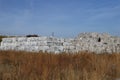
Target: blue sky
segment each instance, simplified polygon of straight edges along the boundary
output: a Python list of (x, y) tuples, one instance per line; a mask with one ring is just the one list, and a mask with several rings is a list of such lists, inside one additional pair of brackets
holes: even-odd
[(54, 32), (56, 36), (65, 37), (71, 37), (75, 36), (79, 33), (84, 32), (106, 32), (111, 34), (120, 36), (120, 0), (0, 0), (0, 34), (18, 35), (35, 34), (41, 35), (50, 36), (52, 32)]

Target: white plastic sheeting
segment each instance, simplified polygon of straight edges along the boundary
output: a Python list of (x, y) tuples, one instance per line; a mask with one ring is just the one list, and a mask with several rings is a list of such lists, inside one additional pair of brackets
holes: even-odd
[(23, 37), (7, 38), (3, 38), (1, 43), (0, 48), (2, 50), (17, 50), (30, 51), (34, 51), (38, 52), (41, 51), (46, 52), (44, 51), (57, 53), (64, 52), (71, 52), (88, 51), (95, 52), (97, 53), (106, 52), (110, 53), (115, 52), (120, 52), (120, 38), (118, 37), (110, 36), (109, 34), (101, 33), (103, 34), (95, 33), (82, 33), (78, 35), (75, 39), (73, 38), (64, 39), (64, 38), (47, 37)]

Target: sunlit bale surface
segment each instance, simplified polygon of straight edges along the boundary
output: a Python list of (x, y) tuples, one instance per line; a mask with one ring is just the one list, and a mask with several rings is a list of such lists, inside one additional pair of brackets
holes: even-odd
[(0, 49), (3, 50), (9, 50), (24, 51), (37, 52), (41, 51), (46, 52), (52, 52), (56, 53), (67, 52), (71, 52), (73, 53), (81, 51), (85, 51), (99, 53), (119, 53), (120, 51), (120, 37), (111, 36), (111, 35), (104, 33), (82, 33), (77, 36), (78, 37), (73, 38), (69, 38), (65, 39), (65, 38), (47, 37), (42, 36), (40, 37), (19, 37), (7, 38), (3, 38), (1, 44)]

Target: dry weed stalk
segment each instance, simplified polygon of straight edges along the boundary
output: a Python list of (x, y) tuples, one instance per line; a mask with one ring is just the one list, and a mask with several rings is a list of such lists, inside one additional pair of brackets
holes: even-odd
[(111, 54), (98, 54), (86, 52), (81, 52), (73, 54), (63, 53), (60, 54), (46, 53), (41, 52), (37, 53), (33, 52), (15, 51), (0, 51), (0, 80), (115, 80), (115, 79), (120, 77), (120, 54), (115, 53)]

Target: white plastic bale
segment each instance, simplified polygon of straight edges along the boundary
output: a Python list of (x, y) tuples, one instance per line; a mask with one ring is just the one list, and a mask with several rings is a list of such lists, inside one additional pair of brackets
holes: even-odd
[(35, 46), (35, 50), (36, 52), (40, 51), (39, 48), (39, 46)]
[(1, 42), (1, 46), (4, 46), (4, 42)]
[(44, 45), (43, 41), (41, 41), (37, 42), (37, 45), (40, 46), (44, 46), (45, 44)]
[(52, 42), (47, 42), (48, 47), (49, 46), (53, 46), (55, 44)]
[(35, 41), (39, 41), (39, 38), (37, 37), (31, 37), (27, 38), (27, 41), (30, 42)]
[(11, 50), (11, 47), (9, 46), (2, 46), (2, 48), (1, 46), (2, 50)]
[(37, 42), (33, 41), (35, 42), (28, 42), (22, 43), (22, 45), (29, 46), (37, 46)]
[(24, 46), (24, 50), (27, 51), (31, 51), (31, 47), (29, 46)]
[(0, 50), (3, 50), (3, 48), (4, 47), (0, 46)]
[(6, 47), (2, 46), (1, 45), (1, 50), (6, 50), (4, 48)]
[(7, 43), (1, 42), (1, 46), (8, 46), (9, 43)]
[(28, 40), (26, 41), (42, 41), (47, 40), (47, 37), (31, 37), (26, 39)]
[(12, 47), (16, 46), (16, 43), (7, 43), (6, 46), (14, 46)]
[(37, 42), (30, 42), (30, 45), (33, 46), (37, 46)]
[(39, 51), (38, 46), (24, 46), (23, 50), (30, 51), (34, 51), (38, 52)]
[(53, 52), (53, 53), (58, 50), (54, 50), (54, 48), (50, 48), (52, 49), (48, 49), (47, 52)]
[(38, 46), (38, 50), (41, 51), (43, 50), (43, 46)]
[(3, 50), (8, 50), (8, 48), (7, 47), (3, 47), (2, 46)]
[(64, 47), (62, 46), (58, 46), (59, 51), (63, 51)]
[(38, 45), (42, 46), (46, 46), (47, 45), (47, 41), (41, 41), (37, 43), (39, 44)]
[(49, 47), (45, 46), (38, 46), (38, 51), (43, 51), (43, 52), (49, 49)]
[(59, 39), (60, 38), (53, 37), (49, 37), (48, 36), (47, 41), (58, 41)]
[(34, 42), (26, 42), (25, 41), (24, 46), (34, 46)]
[(18, 42), (17, 41), (16, 46), (23, 46), (23, 43), (22, 42)]
[(41, 41), (47, 40), (47, 37), (38, 37), (38, 40)]
[(75, 46), (69, 46), (69, 49), (75, 49)]
[(57, 54), (62, 52), (61, 51), (56, 51), (53, 53)]
[(27, 50), (31, 48), (28, 47), (27, 49), (27, 46), (17, 46), (17, 50), (22, 51), (29, 51)]
[(17, 46), (17, 50), (22, 51), (26, 50), (25, 47), (26, 46)]
[(39, 41), (39, 37), (29, 37), (28, 40), (33, 41)]
[(57, 42), (53, 42), (53, 45), (56, 46), (63, 46), (63, 43), (59, 42), (55, 41)]
[(7, 42), (8, 38), (2, 38), (2, 42)]
[(27, 40), (27, 38), (25, 37), (18, 37), (16, 41), (19, 42), (26, 42)]
[(43, 49), (47, 49), (45, 50), (49, 49), (49, 46), (43, 46)]
[(7, 43), (11, 43), (12, 41), (12, 39), (10, 38), (2, 38), (2, 42)]
[(59, 38), (58, 40), (57, 38), (57, 42), (59, 42), (63, 43), (65, 40), (63, 38)]
[(16, 42), (16, 38), (15, 37), (13, 38), (6, 38), (6, 42), (11, 43), (12, 42)]
[(39, 51), (38, 46), (34, 46), (30, 48), (33, 50), (34, 51)]
[(11, 45), (10, 50), (15, 50), (16, 46), (12, 46)]
[(69, 46), (70, 44), (71, 43), (65, 42), (64, 41), (63, 46)]
[(38, 37), (38, 41), (41, 41), (42, 40), (41, 37)]
[(29, 42), (24, 42), (24, 46), (29, 46)]

